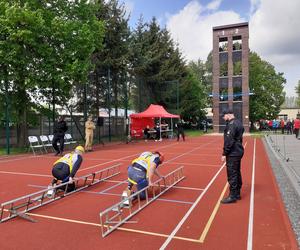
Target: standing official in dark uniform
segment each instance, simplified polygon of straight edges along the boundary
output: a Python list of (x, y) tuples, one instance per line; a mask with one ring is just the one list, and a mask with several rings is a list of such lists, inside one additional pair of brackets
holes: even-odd
[[(57, 121), (54, 128), (54, 135), (52, 143), (53, 147), (55, 150), (56, 151), (55, 156), (59, 155), (61, 156), (63, 155), (64, 145), (64, 139), (65, 133), (68, 129), (68, 128), (63, 116), (60, 116)], [(57, 143), (59, 142), (59, 148), (57, 144)]]
[(177, 128), (177, 141), (179, 141), (180, 137), (180, 133), (184, 142), (185, 140), (185, 135), (183, 127), (183, 122), (184, 121), (180, 120), (179, 121), (176, 125), (175, 123), (175, 127)]
[(242, 186), (241, 167), (241, 160), (244, 153), (244, 149), (242, 144), (242, 140), (244, 131), (244, 127), (240, 121), (236, 119), (231, 109), (228, 109), (223, 111), (222, 115), (224, 120), (226, 121), (226, 126), (224, 132), (224, 145), (223, 150), (222, 161), (226, 160), (227, 174), (227, 179), (229, 184), (230, 192), (228, 197), (225, 198), (220, 202), (224, 204), (233, 203), (241, 199), (240, 191)]

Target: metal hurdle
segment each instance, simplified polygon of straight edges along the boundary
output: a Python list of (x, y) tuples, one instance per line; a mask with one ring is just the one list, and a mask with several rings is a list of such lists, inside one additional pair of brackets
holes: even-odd
[[(1, 204), (0, 215), (0, 223), (4, 222), (17, 216), (28, 220), (32, 222), (37, 222), (31, 218), (27, 215), (25, 213), (37, 208), (45, 205), (69, 195), (96, 184), (107, 179), (119, 174), (120, 172), (120, 164), (117, 164), (110, 167), (97, 171), (93, 173), (82, 176), (74, 180), (76, 188), (74, 191), (68, 192), (67, 191), (70, 184), (69, 182), (58, 185), (29, 194), (15, 199)], [(49, 190), (53, 190), (53, 195), (47, 197), (47, 193)]]
[(278, 154), (284, 161), (289, 162), (291, 158), (287, 157), (286, 146), (286, 144), (285, 139), (286, 141), (285, 135), (280, 136), (281, 139), (282, 137), (282, 144), (283, 148), (281, 148), (278, 142), (278, 138), (276, 133), (275, 135), (275, 142), (272, 137), (273, 136), (265, 136), (265, 140), (268, 142), (269, 140), (269, 145), (274, 148), (274, 149)]
[[(149, 186), (139, 191), (124, 199), (120, 202), (108, 208), (104, 211), (100, 213), (100, 220), (102, 235), (103, 238), (112, 232), (144, 208), (182, 180), (186, 177), (183, 174), (183, 166), (182, 166), (171, 172), (164, 177), (156, 181), (153, 186), (149, 187)], [(146, 200), (141, 200), (139, 194), (144, 191), (146, 191)], [(129, 201), (130, 206), (126, 207), (123, 203)], [(132, 204), (132, 200), (137, 200), (133, 202), (138, 204)], [(149, 197), (148, 191), (153, 196)]]

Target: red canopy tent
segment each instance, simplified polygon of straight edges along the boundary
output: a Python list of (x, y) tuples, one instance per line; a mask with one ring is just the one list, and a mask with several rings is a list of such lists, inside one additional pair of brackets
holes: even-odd
[(154, 125), (154, 120), (155, 118), (159, 118), (161, 124), (161, 118), (181, 118), (179, 117), (181, 116), (168, 113), (162, 106), (158, 105), (151, 104), (146, 110), (140, 113), (132, 114), (130, 116), (131, 121), (130, 126), (131, 134), (133, 130), (134, 132), (135, 130), (135, 137), (142, 137), (143, 135), (143, 129), (148, 125), (153, 128), (155, 124)]

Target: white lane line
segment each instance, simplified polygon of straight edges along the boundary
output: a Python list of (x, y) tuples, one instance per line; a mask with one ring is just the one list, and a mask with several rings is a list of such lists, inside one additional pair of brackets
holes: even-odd
[(9, 174), (18, 175), (31, 176), (46, 177), (52, 177), (52, 175), (35, 174), (26, 173), (22, 172), (12, 172), (4, 171), (0, 171), (0, 175), (1, 173), (4, 174)]
[[(108, 192), (106, 192), (110, 189), (107, 189), (99, 192), (83, 190), (78, 192), (83, 193), (85, 193), (97, 195), (104, 195), (115, 196), (122, 197), (120, 196), (122, 195)], [(161, 201), (175, 203), (184, 204), (188, 204), (190, 205), (194, 203), (194, 202), (180, 200), (170, 199), (161, 198), (157, 198), (158, 201)], [(36, 185), (28, 184), (29, 188), (30, 187), (41, 189), (48, 187), (46, 186)]]
[[(218, 167), (219, 169), (220, 165), (212, 164), (194, 163), (183, 162), (179, 162), (171, 163), (169, 162), (169, 164), (176, 165), (192, 166), (209, 167)], [(129, 160), (119, 160), (124, 162), (126, 161), (126, 162)]]
[[(175, 235), (181, 227), (186, 220), (190, 215), (194, 209), (198, 204), (209, 188), (213, 183), (217, 177), (226, 165), (226, 162), (224, 162), (218, 171), (215, 175), (211, 180), (204, 190), (199, 196), (194, 203), (190, 208), (185, 215), (172, 232), (167, 239), (160, 248), (160, 250), (164, 250), (170, 242), (175, 236)], [(247, 141), (244, 145), (244, 147), (245, 149), (247, 145)]]
[(204, 167), (207, 167), (218, 168), (221, 166), (219, 165), (211, 164), (195, 163), (187, 163), (177, 162), (179, 163), (175, 162), (177, 163), (171, 163), (169, 164), (174, 164), (188, 166)]
[[(130, 158), (134, 156), (136, 156), (139, 154), (137, 153), (134, 154), (120, 158), (113, 160), (98, 164), (90, 166), (90, 167), (79, 169), (78, 172), (84, 171), (87, 170), (98, 167), (99, 166), (105, 165), (106, 164), (120, 161), (126, 159), (130, 157)], [(160, 149), (168, 147), (175, 145), (176, 144), (170, 144), (168, 145), (159, 147), (158, 149)]]
[[(171, 188), (178, 189), (193, 190), (198, 191), (202, 191), (205, 189), (203, 188), (188, 187), (184, 186), (174, 186)], [(117, 180), (104, 180), (103, 182), (119, 183), (127, 184), (127, 179), (123, 180), (125, 181)]]
[[(102, 163), (90, 166), (91, 167), (83, 168), (79, 169), (78, 172), (84, 171), (90, 169), (95, 168), (99, 166), (108, 164), (109, 163), (117, 162), (130, 157), (135, 156), (139, 153), (135, 153), (137, 154), (134, 154), (124, 157), (114, 160), (109, 161)], [(4, 171), (0, 171), (0, 174), (9, 174), (20, 175), (31, 176), (48, 177), (52, 177), (52, 175), (35, 174), (20, 172), (14, 172)], [(164, 163), (166, 163), (173, 160), (190, 152), (192, 152), (197, 149), (202, 147), (203, 146), (213, 143), (215, 141), (208, 143), (207, 143), (196, 148), (183, 154), (169, 160)], [(159, 147), (158, 149), (170, 147), (176, 145), (176, 143), (172, 143), (174, 144), (171, 144)], [(30, 158), (39, 158), (43, 156), (29, 156), (31, 157), (26, 157), (27, 159)], [(3, 162), (9, 162), (7, 161), (1, 161), (0, 163)], [(21, 160), (19, 159), (14, 159), (17, 160)], [(15, 160), (10, 160), (13, 161)]]
[(198, 204), (209, 188), (212, 184), (223, 169), (225, 166), (225, 161), (222, 166), (221, 166), (219, 170), (211, 180), (207, 186), (204, 190), (198, 197), (194, 203), (190, 208), (188, 211), (172, 232), (167, 239), (160, 248), (160, 250), (164, 250), (170, 242), (186, 220)]
[(3, 163), (11, 162), (21, 160), (33, 158), (39, 158), (42, 156), (26, 156), (24, 157), (19, 157), (17, 158), (0, 160), (0, 164)]
[(255, 138), (254, 143), (253, 159), (252, 170), (251, 188), (250, 203), (249, 216), (248, 233), (247, 250), (252, 250), (253, 246), (253, 228), (254, 210), (254, 195), (255, 177), (255, 172), (256, 150), (256, 140)]

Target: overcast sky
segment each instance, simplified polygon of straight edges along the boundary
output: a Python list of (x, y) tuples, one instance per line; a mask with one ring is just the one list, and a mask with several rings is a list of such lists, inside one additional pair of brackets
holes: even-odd
[(143, 15), (145, 21), (149, 21), (154, 15), (161, 25), (167, 27), (171, 34), (174, 40), (178, 42), (181, 50), (186, 59), (191, 60), (196, 60), (200, 59), (205, 60), (209, 52), (212, 48), (212, 27), (222, 25), (243, 22), (249, 22), (250, 39), (249, 44), (251, 50), (256, 52), (265, 60), (273, 64), (278, 72), (283, 72), (287, 82), (285, 89), (288, 96), (295, 96), (295, 87), (300, 79), (300, 18), (299, 14), (300, 6), (300, 0), (191, 0), (124, 0), (127, 9), (131, 14), (130, 22), (131, 28), (135, 26), (140, 15)]

